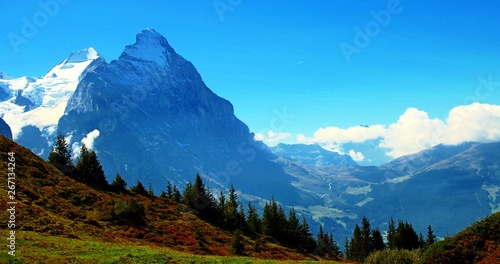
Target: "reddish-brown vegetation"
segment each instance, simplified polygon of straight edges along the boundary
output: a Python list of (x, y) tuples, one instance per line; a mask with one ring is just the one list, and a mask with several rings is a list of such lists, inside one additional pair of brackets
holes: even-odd
[[(20, 231), (26, 230), (58, 236), (73, 238), (99, 240), (116, 243), (139, 242), (150, 246), (167, 247), (180, 251), (208, 255), (231, 255), (229, 250), (232, 238), (231, 232), (221, 229), (202, 220), (192, 213), (186, 205), (176, 203), (160, 197), (148, 197), (132, 193), (120, 194), (93, 189), (64, 175), (59, 171), (24, 147), (20, 146), (0, 135), (0, 171), (7, 172), (8, 152), (15, 152), (16, 162), (16, 198), (17, 202), (16, 213), (16, 229)], [(252, 257), (270, 259), (290, 259), (294, 260), (311, 259), (318, 259), (314, 256), (310, 256), (270, 242), (262, 244), (258, 253), (253, 250), (254, 240), (244, 236), (245, 254)], [(144, 224), (138, 224), (122, 223), (116, 219), (116, 206), (121, 201), (129, 201), (133, 199), (144, 208)], [(7, 204), (7, 196), (1, 196), (0, 204), (5, 208)], [(2, 219), (7, 219), (7, 213), (4, 209), (2, 213)], [(2, 192), (7, 192), (6, 184), (2, 184)]]

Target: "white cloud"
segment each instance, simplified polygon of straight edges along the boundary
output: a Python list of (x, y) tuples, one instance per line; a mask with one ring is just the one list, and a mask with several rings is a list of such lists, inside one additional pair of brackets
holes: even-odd
[(457, 144), (466, 141), (491, 142), (498, 141), (500, 140), (500, 105), (494, 105), (474, 103), (470, 105), (457, 107), (451, 110), (448, 117), (447, 122), (446, 136), (444, 142), (448, 144)]
[(255, 140), (262, 141), (269, 146), (274, 146), (283, 141), (292, 137), (292, 134), (284, 132), (276, 132), (271, 130), (266, 133), (255, 133), (255, 137), (254, 135)]
[(357, 126), (344, 129), (332, 126), (318, 129), (314, 134), (314, 138), (308, 138), (300, 133), (297, 137), (297, 142), (302, 143), (314, 143), (335, 142), (339, 144), (347, 143), (352, 142), (357, 143), (367, 141), (365, 140), (375, 139), (383, 136), (385, 130), (383, 125), (374, 125), (370, 126)]
[(88, 133), (81, 141), (82, 142), (74, 142), (72, 145), (73, 153), (73, 157), (75, 158), (79, 156), (81, 151), (81, 147), (84, 143), (88, 150), (93, 149), (94, 145), (95, 139), (99, 137), (100, 133), (99, 130), (95, 129), (94, 130)]
[(500, 141), (500, 106), (486, 104), (474, 103), (470, 105), (454, 107), (449, 113), (446, 123), (438, 119), (430, 119), (426, 112), (411, 108), (406, 111), (400, 118), (397, 123), (390, 126), (380, 146), (393, 149), (386, 154), (394, 158), (420, 151), (438, 144), (454, 145), (469, 141), (482, 142), (482, 143)]
[(351, 158), (355, 161), (364, 161), (365, 158), (363, 154), (361, 153), (363, 152), (357, 152), (352, 149), (349, 152), (349, 156), (351, 156)]
[(392, 149), (387, 154), (394, 158), (413, 153), (429, 148), (440, 143), (440, 139), (444, 131), (445, 125), (440, 119), (430, 119), (427, 113), (414, 108), (408, 108), (395, 124), (390, 125), (386, 130), (384, 137), (380, 144), (380, 147)]
[[(378, 147), (390, 149), (386, 154), (394, 158), (423, 150), (439, 144), (456, 145), (467, 141), (486, 142), (500, 141), (500, 105), (474, 103), (469, 105), (455, 107), (450, 111), (446, 121), (435, 118), (430, 118), (426, 112), (415, 108), (408, 108), (400, 117), (397, 122), (389, 125), (357, 126), (345, 129), (332, 126), (318, 129), (311, 138), (299, 133), (296, 138), (297, 143), (311, 144), (315, 143), (334, 151), (342, 153), (342, 145), (348, 143), (361, 143), (373, 139), (382, 138)], [(351, 150), (348, 154), (355, 158), (361, 159), (362, 153)]]
[(86, 146), (88, 149), (92, 149), (94, 145), (94, 142), (97, 137), (99, 137), (100, 133), (99, 130), (96, 129), (91, 132), (87, 134), (85, 138), (83, 138), (81, 142), (86, 145)]
[(322, 143), (319, 143), (320, 146), (325, 149), (330, 151), (335, 152), (341, 155), (345, 155), (345, 153), (342, 147), (342, 145), (335, 142), (326, 142)]

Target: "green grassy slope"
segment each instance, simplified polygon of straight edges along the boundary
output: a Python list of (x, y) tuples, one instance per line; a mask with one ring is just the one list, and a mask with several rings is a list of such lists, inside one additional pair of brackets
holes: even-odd
[[(317, 261), (265, 260), (247, 257), (229, 256), (210, 256), (196, 255), (173, 250), (165, 247), (160, 247), (152, 245), (141, 245), (138, 243), (128, 242), (120, 243), (75, 239), (76, 238), (66, 238), (41, 234), (36, 232), (26, 231), (20, 237), (19, 250), (16, 258), (9, 257), (5, 254), (0, 254), (0, 263), (50, 263), (54, 264), (63, 263), (83, 263), (87, 264), (96, 263), (199, 263), (270, 263), (318, 263)], [(332, 261), (323, 261), (320, 263), (341, 263)]]

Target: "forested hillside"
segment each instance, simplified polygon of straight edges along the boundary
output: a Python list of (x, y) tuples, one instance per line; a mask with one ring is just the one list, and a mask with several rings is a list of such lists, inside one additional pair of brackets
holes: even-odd
[[(16, 258), (21, 260), (36, 259), (70, 259), (82, 257), (64, 251), (65, 245), (56, 245), (40, 255), (30, 250), (29, 241), (35, 237), (58, 237), (75, 241), (85, 241), (101, 243), (111, 243), (116, 246), (132, 244), (139, 246), (157, 247), (200, 255), (216, 255), (221, 256), (242, 255), (254, 258), (298, 260), (312, 260), (337, 257), (322, 249), (318, 252), (317, 243), (313, 238), (306, 222), (301, 220), (292, 209), (286, 216), (282, 207), (271, 198), (262, 218), (249, 203), (247, 212), (239, 201), (233, 187), (228, 194), (221, 193), (216, 201), (210, 190), (206, 189), (199, 174), (193, 183), (189, 182), (182, 192), (175, 186), (166, 186), (166, 191), (157, 197), (140, 182), (127, 189), (127, 183), (117, 174), (115, 180), (110, 184), (104, 182), (100, 176), (102, 172), (97, 155), (91, 150), (84, 149), (75, 165), (64, 157), (67, 153), (65, 142), (60, 138), (53, 155), (49, 159), (55, 166), (43, 160), (24, 147), (20, 146), (4, 137), (0, 136), (0, 171), (8, 171), (9, 158), (14, 157), (15, 161), (16, 209), (14, 230), (17, 236), (15, 252)], [(2, 196), (2, 207), (7, 208), (8, 196)], [(9, 211), (2, 210), (2, 219), (9, 219)], [(2, 192), (7, 193), (7, 185), (2, 185)], [(6, 254), (1, 258), (13, 257)], [(7, 235), (10, 230), (3, 230)], [(127, 258), (126, 254), (120, 257)]]

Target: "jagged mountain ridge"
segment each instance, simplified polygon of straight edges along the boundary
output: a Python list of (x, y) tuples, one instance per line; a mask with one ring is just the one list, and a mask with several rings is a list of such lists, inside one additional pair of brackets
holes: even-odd
[(426, 168), (434, 164), (447, 159), (456, 155), (470, 148), (474, 143), (472, 142), (467, 142), (456, 146), (452, 146), (440, 144), (431, 148), (417, 153), (404, 156), (382, 165), (381, 168), (391, 169), (403, 172), (407, 174), (413, 174)]
[(287, 144), (281, 143), (273, 147), (270, 147), (270, 151), (274, 154), (278, 156), (300, 161), (306, 164), (319, 166), (332, 165), (336, 165), (357, 166), (358, 164), (348, 155), (342, 155), (338, 153), (329, 151), (324, 149), (318, 145), (294, 144)]

